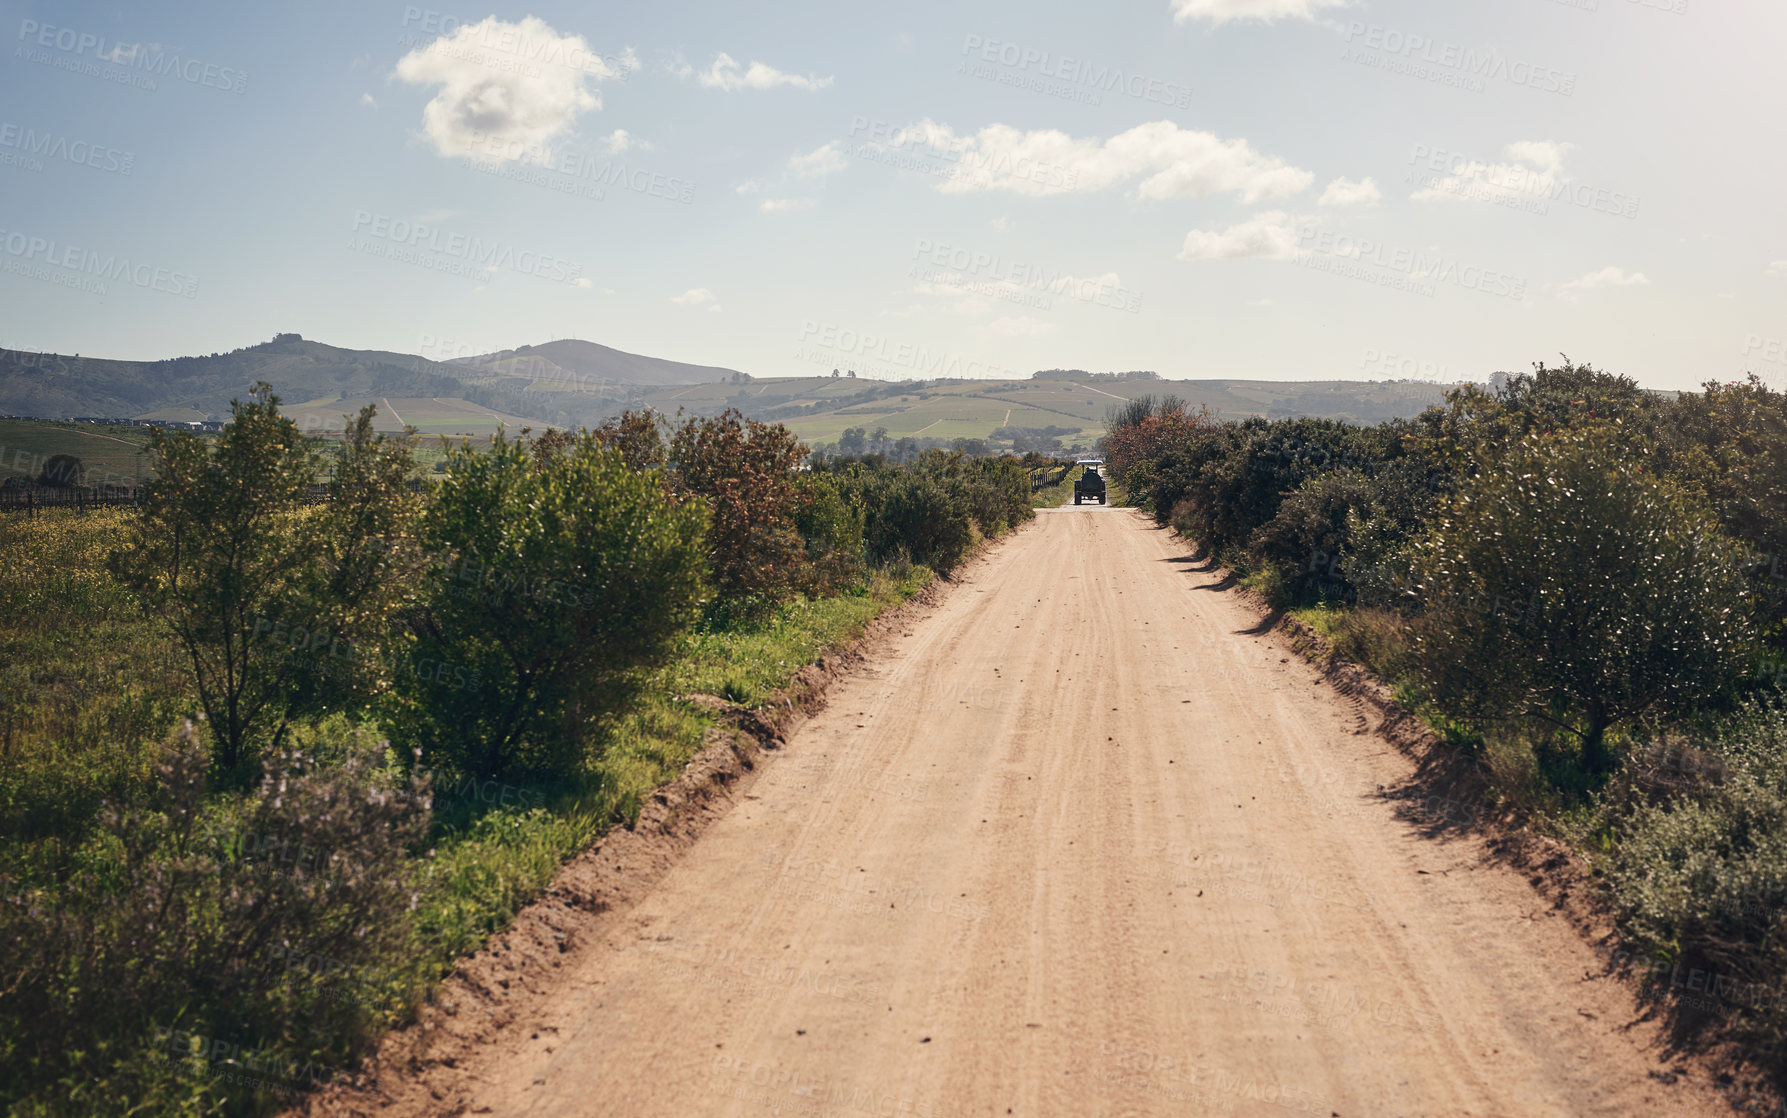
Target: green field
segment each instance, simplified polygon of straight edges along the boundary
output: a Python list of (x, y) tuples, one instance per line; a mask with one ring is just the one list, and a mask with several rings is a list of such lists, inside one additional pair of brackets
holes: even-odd
[[(144, 481), (152, 474), (147, 448), (151, 431), (146, 427), (110, 426), (34, 420), (0, 420), (0, 478), (36, 479), (51, 454), (72, 454), (80, 458), (86, 471), (83, 479), (89, 484), (118, 484)], [(496, 425), (485, 412), (485, 425), (469, 436), (454, 437), (452, 430), (425, 433), (417, 442), (415, 459), (427, 472), (446, 457), (443, 442), (487, 450)], [(337, 405), (331, 402), (330, 426), (309, 432), (326, 438), (340, 435), (340, 423), (334, 419)], [(512, 418), (507, 428), (512, 436), (529, 422)], [(303, 427), (305, 413), (302, 406), (287, 410)], [(392, 403), (401, 409), (413, 401), (393, 399)], [(457, 430), (471, 430), (476, 425), (461, 423)], [(409, 410), (402, 413), (409, 420)]]
[(79, 456), (87, 472), (86, 477), (90, 484), (115, 483), (138, 480), (146, 476), (148, 429), (30, 420), (0, 420), (0, 478), (36, 478), (49, 456), (60, 453)]
[(1053, 427), (1073, 432), (1059, 437), (1068, 448), (1089, 448), (1104, 434), (1107, 408), (1143, 394), (1178, 396), (1192, 407), (1207, 406), (1221, 418), (1321, 416), (1371, 423), (1395, 416), (1412, 416), (1441, 401), (1446, 386), (1425, 382), (1315, 382), (1115, 380), (929, 381), (904, 382), (822, 377), (724, 382), (654, 390), (641, 394), (639, 402), (672, 416), (679, 409), (710, 415), (731, 406), (753, 418), (781, 422), (808, 443), (835, 442), (847, 428), (885, 429), (891, 437), (987, 438), (1000, 426), (1034, 429)]
[(282, 411), (309, 433), (339, 432), (347, 419), (369, 403), (378, 409), (373, 426), (380, 431), (397, 432), (407, 425), (426, 435), (468, 435), (489, 437), (501, 424), (513, 434), (526, 425), (540, 430), (549, 425), (541, 421), (497, 411), (457, 398), (356, 396), (345, 398), (334, 397), (282, 405)]

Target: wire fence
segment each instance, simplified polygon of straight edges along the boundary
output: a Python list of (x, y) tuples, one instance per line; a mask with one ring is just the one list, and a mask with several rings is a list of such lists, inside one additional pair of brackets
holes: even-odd
[[(83, 513), (92, 509), (128, 507), (139, 507), (140, 491), (137, 487), (117, 486), (61, 486), (27, 485), (23, 486), (0, 486), (0, 514), (17, 513), (32, 516), (41, 511), (71, 509)], [(317, 483), (311, 485), (304, 498), (305, 504), (321, 504), (331, 499), (328, 484)], [(411, 481), (412, 489), (427, 486), (425, 482)]]

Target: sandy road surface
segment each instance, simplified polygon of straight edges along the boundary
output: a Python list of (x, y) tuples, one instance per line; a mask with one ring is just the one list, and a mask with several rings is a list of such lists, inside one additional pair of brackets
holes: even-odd
[(501, 1050), (476, 1058), (469, 1112), (540, 1115), (1316, 1115), (1638, 1115), (1717, 1113), (1704, 1088), (1662, 1082), (1653, 1035), (1586, 944), (1513, 873), (1486, 862), (1474, 841), (1423, 838), (1376, 790), (1408, 772), (1408, 762), (1368, 732), (1359, 713), (1272, 638), (1247, 634), (1258, 615), (1190, 566), (1185, 545), (1123, 509), (1071, 506), (1044, 513), (847, 681), (678, 867), (565, 976), (558, 994)]

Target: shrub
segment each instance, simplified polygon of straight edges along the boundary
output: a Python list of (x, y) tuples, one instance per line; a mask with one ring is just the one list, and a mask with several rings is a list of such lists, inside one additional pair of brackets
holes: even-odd
[(1683, 394), (1669, 413), (1670, 474), (1704, 492), (1728, 533), (1753, 550), (1751, 569), (1757, 588), (1765, 598), (1778, 634), (1787, 618), (1787, 397), (1769, 388), (1752, 375), (1746, 383), (1724, 385), (1709, 383), (1701, 395)]
[(1146, 486), (1130, 475), (1132, 470), (1145, 464), (1157, 464), (1168, 452), (1216, 425), (1207, 408), (1188, 415), (1181, 401), (1174, 397), (1157, 400), (1151, 396), (1144, 396), (1113, 407), (1108, 416), (1110, 431), (1098, 444), (1112, 479), (1125, 486), (1133, 493), (1145, 493)]
[[(170, 740), (159, 765), (159, 791), (150, 804), (108, 808), (94, 837), (77, 852), (70, 874), (50, 888), (26, 887), (0, 909), (0, 1093), (31, 1110), (119, 1114), (152, 1098), (171, 1110), (175, 1100), (255, 1093), (208, 1079), (211, 1073), (258, 1068), (275, 1084), (303, 1084), (302, 1068), (337, 1067), (349, 1060), (403, 984), (377, 968), (402, 951), (416, 899), (407, 855), (426, 833), (429, 814), (426, 779), (403, 780), (390, 763), (385, 744), (335, 718), (314, 731), (295, 734), (290, 748), (266, 756), (260, 781), (249, 791), (206, 797), (206, 754), (190, 722)], [(217, 1038), (233, 1048), (229, 1065), (184, 1060), (183, 1038)]]
[[(363, 708), (389, 688), (393, 672), (402, 667), (393, 619), (427, 565), (416, 534), (424, 496), (413, 483), (417, 472), (413, 437), (389, 438), (371, 428), (376, 409), (367, 406), (347, 426), (328, 485), (329, 501), (305, 514), (298, 535), (312, 553), (296, 616), (271, 618), (273, 635), (283, 629), (295, 638), (285, 648), (279, 674), (286, 686), (285, 717), (315, 716), (332, 709)], [(308, 640), (296, 641), (296, 634), (308, 632)]]
[(1597, 428), (1523, 437), (1497, 468), (1468, 480), (1415, 551), (1415, 583), (1432, 622), (1417, 633), (1417, 659), (1424, 684), (1442, 707), (1470, 721), (1530, 718), (1559, 727), (1580, 741), (1584, 769), (1603, 774), (1613, 765), (1605, 733), (1619, 722), (1653, 709), (1666, 713), (1686, 710), (1736, 678), (1755, 633), (1737, 546), (1724, 537), (1712, 515), (1633, 461), (1615, 432)]
[(795, 524), (807, 551), (807, 589), (816, 593), (833, 593), (859, 582), (864, 572), (865, 550), (865, 517), (862, 509), (849, 504), (836, 481), (827, 474), (814, 473), (803, 476), (800, 483), (801, 497)]
[(1454, 478), (1425, 454), (1404, 454), (1382, 464), (1371, 479), (1364, 504), (1349, 509), (1346, 542), (1341, 568), (1348, 595), (1362, 606), (1386, 608), (1413, 608), (1411, 543), (1433, 522), (1436, 511), (1455, 485)]
[(674, 432), (669, 450), (677, 490), (700, 497), (712, 511), (705, 548), (716, 591), (722, 598), (783, 600), (806, 584), (805, 547), (795, 524), (803, 498), (794, 474), (807, 452), (786, 428), (746, 419), (732, 409), (716, 418), (690, 418)]
[(1142, 394), (1119, 403), (1107, 406), (1106, 416), (1107, 428), (1113, 432), (1141, 426), (1149, 420), (1165, 415), (1184, 412), (1184, 402), (1178, 397), (1170, 394), (1158, 397), (1152, 394)]
[(972, 518), (986, 537), (996, 536), (1034, 516), (1029, 478), (1017, 460), (1008, 458), (981, 458), (953, 463), (960, 468), (957, 483)]
[(1629, 936), (1641, 947), (1672, 961), (1707, 962), (1722, 980), (1705, 988), (1726, 1002), (1722, 1012), (1743, 1008), (1776, 1045), (1787, 1039), (1787, 1008), (1779, 999), (1787, 976), (1787, 956), (1779, 946), (1787, 936), (1787, 714), (1777, 705), (1749, 705), (1708, 744), (1708, 751), (1663, 767), (1661, 784), (1676, 788), (1662, 797), (1644, 798), (1601, 819), (1601, 829), (1621, 837), (1608, 851), (1602, 867), (1617, 911)]
[(1340, 574), (1340, 560), (1348, 542), (1349, 513), (1369, 504), (1370, 488), (1364, 479), (1348, 470), (1308, 480), (1299, 489), (1285, 497), (1272, 520), (1256, 529), (1249, 541), (1249, 549), (1257, 558), (1281, 570), (1287, 581), (1287, 592), (1294, 598), (1325, 595), (1343, 598), (1346, 588)]
[(564, 449), (537, 459), (528, 443), (499, 436), (486, 453), (455, 449), (449, 472), (422, 521), (422, 539), (435, 558), (396, 678), (392, 709), (398, 725), (420, 745), (425, 764), (485, 780), (514, 770), (563, 775), (580, 769), (597, 722), (631, 696), (643, 670), (666, 661), (700, 612), (704, 597), (704, 505), (673, 498), (657, 471), (637, 472), (590, 434), (578, 436)]
[(84, 464), (78, 456), (62, 453), (49, 455), (36, 481), (39, 485), (51, 487), (69, 487), (78, 485), (85, 472)]
[(871, 549), (884, 559), (900, 554), (947, 576), (965, 557), (973, 544), (973, 521), (963, 501), (938, 481), (923, 473), (909, 472), (894, 475), (874, 492), (880, 503), (877, 513), (871, 519)]

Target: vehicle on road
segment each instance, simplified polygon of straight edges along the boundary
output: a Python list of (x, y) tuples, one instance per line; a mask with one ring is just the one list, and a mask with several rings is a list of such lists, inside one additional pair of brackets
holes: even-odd
[(1074, 483), (1074, 505), (1080, 505), (1083, 499), (1087, 500), (1096, 499), (1099, 504), (1104, 505), (1107, 499), (1107, 487), (1105, 479), (1099, 472), (1099, 464), (1087, 464), (1085, 471)]

